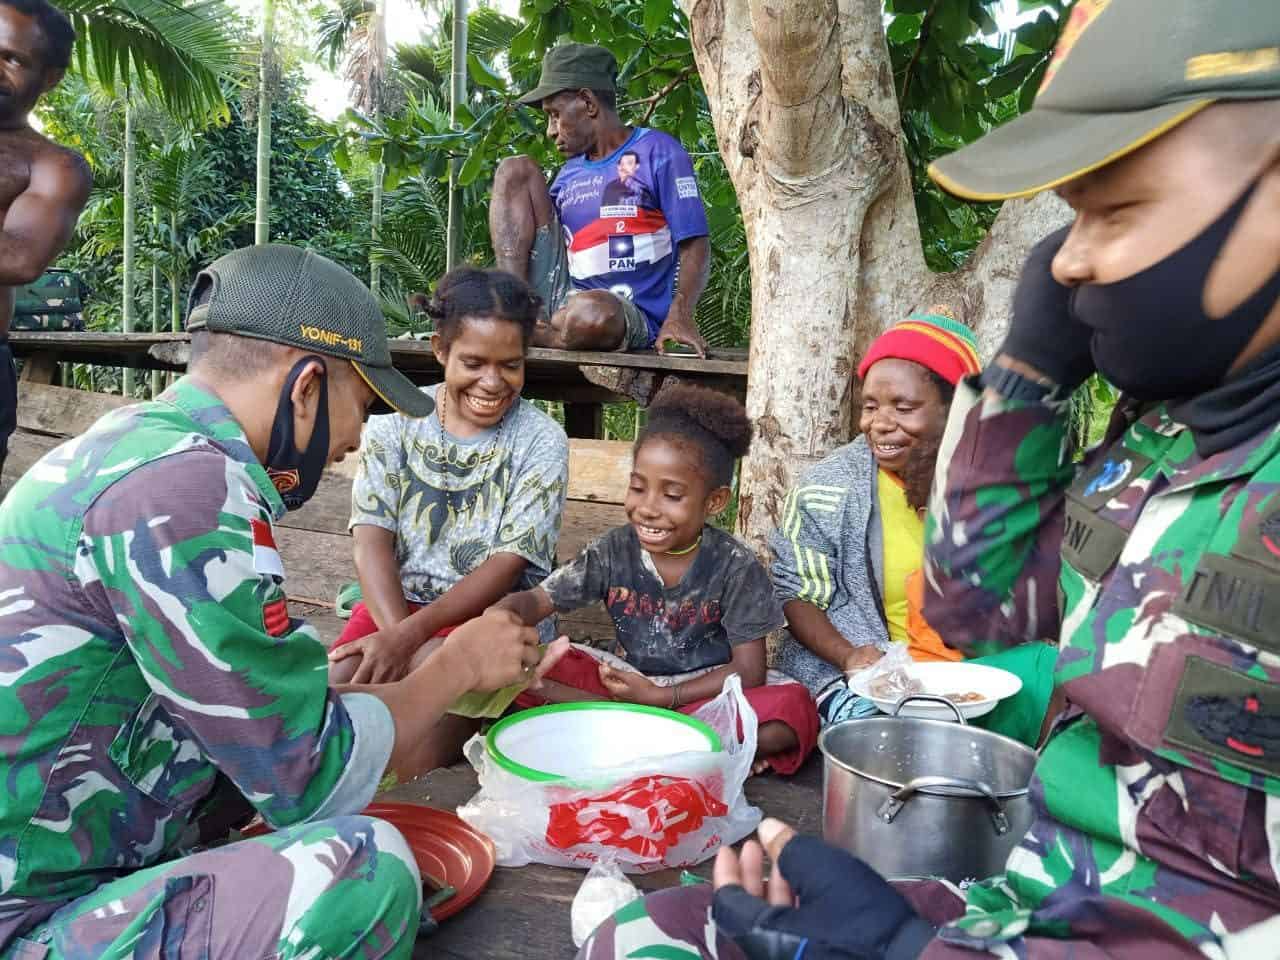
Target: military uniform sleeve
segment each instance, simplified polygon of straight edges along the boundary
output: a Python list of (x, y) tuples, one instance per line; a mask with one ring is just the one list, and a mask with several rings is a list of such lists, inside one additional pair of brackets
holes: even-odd
[(522, 557), (542, 575), (553, 569), (567, 491), (568, 469), (568, 440), (555, 422), (547, 421), (548, 429), (541, 431), (535, 442), (528, 445), (519, 459), (519, 475), (515, 477), (511, 492), (504, 504), (496, 542), (492, 551), (513, 553)]
[(558, 569), (544, 580), (541, 587), (548, 595), (556, 611), (563, 613), (579, 609), (606, 598), (611, 576), (612, 561), (611, 534), (606, 534), (587, 545), (570, 563)]
[(352, 510), (349, 526), (370, 525), (396, 532), (398, 528), (398, 518), (404, 467), (404, 444), (401, 428), (403, 418), (398, 413), (372, 417), (366, 422), (355, 481), (352, 488)]
[(326, 813), (353, 812), (370, 799), (390, 753), (390, 717), (383, 704), (349, 703), (329, 690), (325, 649), (310, 626), (289, 616), (266, 502), (243, 467), (214, 449), (198, 448), (176, 453), (135, 470), (108, 489), (86, 513), (77, 551), (76, 576), (95, 603), (109, 608), (122, 630), (124, 642), (155, 697), (188, 732), (208, 761), (224, 773), (273, 826), (286, 826)]
[(975, 377), (958, 384), (939, 456), (927, 522), (925, 568), (925, 617), (949, 645), (977, 656), (1026, 641), (1058, 637), (1060, 623), (1057, 598), (1065, 493), (1075, 473), (1069, 449), (1066, 403), (1030, 404), (985, 396)]
[(791, 490), (786, 499), (780, 524), (770, 533), (769, 544), (773, 558), (771, 569), (774, 593), (779, 605), (799, 599), (826, 611), (834, 598), (840, 563), (841, 531), (848, 488), (814, 482), (817, 478), (810, 474)]

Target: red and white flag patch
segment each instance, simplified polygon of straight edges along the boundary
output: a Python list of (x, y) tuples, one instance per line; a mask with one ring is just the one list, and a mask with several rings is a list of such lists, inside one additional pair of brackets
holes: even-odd
[(280, 557), (275, 544), (271, 526), (268, 522), (258, 519), (252, 519), (251, 524), (254, 545), (253, 552), (255, 570), (260, 574), (272, 576), (284, 580), (284, 571)]
[(280, 637), (288, 633), (291, 622), (288, 611), (286, 598), (282, 596), (274, 601), (269, 602), (263, 605), (264, 627), (267, 633), (274, 637)]

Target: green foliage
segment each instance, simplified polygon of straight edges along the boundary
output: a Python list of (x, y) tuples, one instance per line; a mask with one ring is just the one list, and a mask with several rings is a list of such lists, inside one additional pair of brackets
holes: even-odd
[[(745, 345), (750, 325), (750, 276), (742, 217), (730, 179), (720, 157), (704, 91), (694, 63), (685, 16), (672, 0), (523, 0), (518, 20), (486, 7), (471, 13), (468, 23), (469, 94), (458, 129), (451, 128), (446, 105), (451, 49), (447, 17), (436, 37), (397, 48), (397, 71), (409, 95), (405, 109), (376, 123), (352, 110), (331, 129), (333, 157), (344, 170), (363, 152), (387, 165), (389, 187), (407, 178), (444, 182), (452, 158), (462, 160), (459, 181), (466, 189), (468, 256), (490, 259), (482, 228), (494, 171), (505, 156), (527, 153), (551, 176), (562, 161), (544, 134), (542, 113), (516, 103), (518, 95), (536, 83), (544, 51), (560, 40), (602, 43), (620, 59), (620, 114), (626, 123), (656, 126), (677, 135), (691, 152), (708, 209), (714, 258), (707, 291), (698, 306), (698, 322), (714, 345)], [(958, 268), (985, 235), (1000, 206), (963, 204), (940, 191), (927, 177), (928, 164), (1028, 108), (1044, 74), (1066, 0), (1022, 0), (1017, 28), (1002, 32), (995, 16), (1003, 0), (885, 0), (885, 30), (903, 121), (904, 144), (911, 168), (926, 260), (935, 271)], [(401, 287), (419, 286), (439, 265), (425, 258), (424, 240), (404, 244), (384, 238), (384, 262)]]
[[(312, 246), (366, 278), (370, 257), (381, 266), (384, 307), (395, 331), (422, 331), (425, 323), (407, 307), (407, 295), (429, 289), (444, 270), (447, 173), (452, 160), (459, 160), (464, 212), (463, 256), (474, 263), (492, 262), (487, 226), (489, 194), (497, 164), (510, 155), (527, 154), (551, 177), (563, 161), (545, 135), (543, 115), (515, 99), (536, 82), (545, 50), (564, 39), (605, 44), (620, 58), (620, 112), (624, 122), (661, 128), (679, 137), (693, 157), (708, 212), (713, 258), (707, 291), (698, 305), (698, 322), (713, 345), (745, 345), (750, 327), (751, 284), (742, 214), (718, 148), (705, 94), (691, 53), (688, 22), (675, 0), (523, 0), (518, 18), (481, 6), (468, 18), (468, 95), (454, 129), (447, 112), (452, 26), (446, 14), (420, 43), (400, 45), (387, 71), (398, 100), (376, 120), (353, 110), (332, 126), (319, 123), (304, 104), (298, 73), (285, 70), (273, 108), (272, 207), (273, 238)], [(70, 0), (64, 5), (83, 28), (77, 63), (106, 93), (69, 77), (41, 111), (51, 136), (85, 153), (95, 172), (95, 193), (62, 264), (81, 271), (98, 294), (88, 310), (89, 323), (114, 327), (118, 316), (120, 225), (120, 117), (107, 106), (110, 92), (126, 81), (182, 120), (181, 124), (139, 111), (142, 181), (138, 221), (145, 275), (153, 263), (185, 284), (199, 264), (251, 239), (254, 163), (253, 96), (246, 103), (234, 82), (241, 51), (252, 48), (247, 29), (214, 0)], [(935, 188), (925, 175), (929, 162), (1027, 109), (1044, 73), (1066, 0), (1020, 0), (1017, 25), (996, 23), (1002, 0), (883, 0), (883, 20), (927, 260), (937, 271), (956, 268), (982, 239), (999, 207), (959, 203)], [(372, 0), (330, 0), (318, 28), (320, 53), (333, 67), (349, 59), (367, 32)], [(377, 246), (368, 240), (372, 163), (385, 164), (383, 225)], [(611, 434), (621, 435), (630, 410), (611, 413)], [(223, 122), (199, 131), (195, 119), (213, 114)], [(151, 296), (146, 275), (136, 293), (143, 304)]]
[(195, 123), (226, 114), (223, 84), (236, 74), (241, 52), (235, 38), (233, 12), (220, 0), (198, 0), (192, 4), (165, 0), (59, 0), (58, 6), (69, 15), (78, 34), (73, 64), (81, 75), (96, 82), (112, 96), (126, 87), (161, 105), (176, 119)]
[[(254, 121), (246, 117), (240, 89), (233, 89), (228, 99), (228, 122), (198, 131), (182, 131), (158, 115), (145, 116), (138, 135), (139, 179), (137, 223), (140, 271), (135, 291), (139, 316), (149, 315), (152, 265), (160, 266), (166, 285), (171, 274), (177, 277), (180, 304), (185, 305), (186, 290), (197, 269), (224, 253), (252, 242), (255, 139)], [(111, 330), (120, 326), (123, 230), (122, 173), (123, 113), (78, 76), (68, 76), (44, 101), (38, 111), (47, 134), (86, 155), (94, 174), (94, 189), (73, 238), (56, 265), (79, 272), (93, 292), (84, 315), (90, 329)], [(345, 184), (329, 156), (300, 145), (300, 141), (314, 139), (322, 130), (302, 98), (301, 80), (295, 75), (285, 75), (273, 107), (274, 146), (271, 173), (274, 239), (307, 245), (367, 277), (367, 201)], [(251, 102), (257, 93), (249, 88), (242, 95)]]
[(1010, 33), (1001, 33), (994, 16), (1003, 0), (885, 0), (887, 44), (900, 104), (905, 147), (911, 169), (926, 260), (932, 269), (945, 272), (958, 268), (986, 234), (999, 209), (999, 204), (971, 204), (959, 201), (939, 189), (926, 175), (929, 164), (1029, 108), (1047, 67), (1066, 0), (1020, 0), (1019, 9), (1029, 20)]
[[(486, 7), (473, 11), (468, 18), (469, 98), (460, 111), (461, 130), (452, 129), (447, 109), (452, 27), (447, 16), (434, 38), (396, 48), (397, 75), (408, 94), (404, 110), (376, 121), (350, 110), (331, 130), (330, 150), (339, 167), (350, 174), (365, 156), (386, 166), (387, 210), (380, 248), (374, 253), (398, 293), (427, 287), (439, 277), (444, 246), (444, 193), (431, 193), (427, 185), (446, 182), (450, 159), (462, 160), (458, 181), (464, 189), (465, 226), (464, 257), (477, 262), (492, 262), (487, 232), (488, 195), (497, 166), (508, 155), (527, 154), (551, 177), (563, 161), (545, 136), (542, 112), (517, 104), (516, 98), (537, 81), (542, 53), (557, 35), (540, 29), (567, 16), (575, 39), (607, 44), (622, 61), (620, 111), (625, 122), (654, 126), (679, 135), (692, 155), (708, 208), (714, 257), (708, 288), (698, 307), (698, 320), (713, 345), (744, 345), (750, 325), (750, 282), (741, 212), (719, 153), (705, 97), (693, 63), (686, 21), (674, 4), (626, 0), (609, 8), (584, 0), (549, 7), (541, 0), (524, 4), (520, 20)], [(394, 220), (418, 207), (413, 234), (394, 227)], [(387, 306), (393, 319), (402, 324), (409, 320), (401, 301)], [(313, 145), (325, 150), (323, 139)]]

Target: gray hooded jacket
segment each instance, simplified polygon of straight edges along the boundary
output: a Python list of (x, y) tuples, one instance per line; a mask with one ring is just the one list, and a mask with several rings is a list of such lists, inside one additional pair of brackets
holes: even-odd
[[(884, 651), (891, 646), (883, 606), (883, 538), (877, 493), (877, 466), (865, 437), (860, 436), (812, 467), (789, 493), (780, 524), (770, 535), (771, 569), (776, 597), (783, 604), (799, 598), (824, 611), (837, 631), (854, 645), (873, 645)], [(815, 655), (788, 633), (775, 666), (805, 685), (815, 694), (842, 672)]]

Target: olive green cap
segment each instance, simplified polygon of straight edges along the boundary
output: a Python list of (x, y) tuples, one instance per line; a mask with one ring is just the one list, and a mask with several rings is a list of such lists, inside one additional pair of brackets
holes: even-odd
[(238, 249), (214, 261), (197, 275), (188, 301), (187, 330), (206, 330), (260, 339), (348, 360), (377, 396), (374, 412), (399, 412), (414, 417), (425, 417), (435, 409), (433, 400), (394, 368), (387, 339), (385, 320), (377, 301), (364, 284), (346, 269), (311, 250), (283, 244), (266, 244)]
[(944, 189), (965, 199), (986, 201), (1025, 196), (1056, 187), (1130, 154), (1218, 100), (1280, 99), (1280, 2), (1276, 0), (1079, 0), (1070, 11), (1032, 110), (933, 164), (929, 175)]
[(535, 88), (518, 99), (520, 103), (539, 107), (543, 100), (565, 90), (615, 91), (618, 68), (616, 59), (610, 51), (598, 45), (568, 43), (551, 48), (544, 56), (540, 81)]

